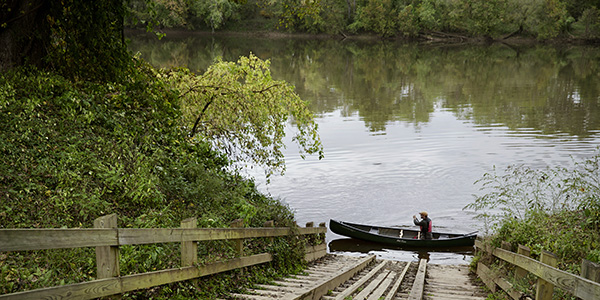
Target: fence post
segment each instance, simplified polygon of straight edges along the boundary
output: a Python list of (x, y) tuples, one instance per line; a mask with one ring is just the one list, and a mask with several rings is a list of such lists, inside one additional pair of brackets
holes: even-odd
[[(198, 250), (198, 246), (197, 242), (193, 241), (183, 241), (181, 247), (181, 267), (191, 266), (197, 262)], [(181, 221), (181, 228), (197, 228), (197, 218), (189, 218)]]
[[(554, 292), (554, 287), (551, 283), (544, 280), (538, 277), (536, 292), (536, 300), (552, 300), (553, 290)], [(540, 262), (553, 267), (557, 267), (557, 259), (555, 255), (551, 253), (546, 251), (542, 251), (540, 258)]]
[[(244, 256), (243, 251), (243, 239), (236, 239), (232, 241), (234, 242), (234, 248), (239, 257), (243, 257)], [(244, 226), (244, 222), (243, 219), (237, 219), (233, 221), (232, 221), (230, 226), (233, 228), (241, 228)]]
[[(528, 272), (524, 269), (520, 267), (516, 267), (515, 271), (516, 279), (518, 280), (522, 279), (526, 276)], [(522, 245), (518, 245), (518, 248), (517, 253), (528, 257), (530, 256), (530, 248), (526, 246)]]
[[(120, 275), (119, 266), (119, 250), (118, 246), (97, 246), (96, 251), (97, 279), (102, 279), (106, 278), (117, 277)], [(117, 228), (117, 215), (115, 214), (105, 215), (94, 220), (94, 228)]]
[[(325, 238), (326, 234), (324, 233), (318, 235), (321, 242), (325, 243)], [(326, 223), (325, 222), (321, 222), (320, 224), (319, 222), (319, 227), (326, 227)]]
[[(274, 220), (271, 220), (264, 222), (263, 227), (270, 228), (274, 227)], [(272, 237), (267, 238), (267, 240), (272, 244), (274, 240), (274, 238)]]
[(585, 259), (582, 260), (581, 276), (592, 281), (600, 283), (600, 264), (595, 263)]

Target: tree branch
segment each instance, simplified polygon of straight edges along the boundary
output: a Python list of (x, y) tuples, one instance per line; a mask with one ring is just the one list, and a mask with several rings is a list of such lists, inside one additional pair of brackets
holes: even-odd
[(213, 96), (205, 105), (200, 113), (198, 117), (195, 121), (194, 125), (190, 134), (190, 137), (193, 137), (195, 134), (198, 126), (204, 114), (208, 108), (212, 103), (214, 99), (214, 94)]

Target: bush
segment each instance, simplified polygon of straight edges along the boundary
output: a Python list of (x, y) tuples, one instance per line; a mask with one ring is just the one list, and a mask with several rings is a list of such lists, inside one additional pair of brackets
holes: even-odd
[(585, 10), (582, 14), (577, 23), (574, 24), (574, 28), (578, 29), (582, 37), (589, 39), (595, 39), (600, 38), (600, 11), (596, 7), (592, 7)]
[(530, 247), (534, 255), (538, 255), (543, 249), (557, 255), (561, 269), (578, 273), (582, 259), (598, 260), (594, 250), (600, 246), (599, 224), (600, 218), (599, 184), (600, 172), (600, 152), (594, 156), (580, 161), (576, 161), (571, 169), (559, 167), (537, 170), (521, 166), (510, 166), (502, 176), (492, 173), (484, 175), (480, 182), (484, 184), (481, 189), (489, 191), (465, 207), (482, 212), (481, 217), (493, 216), (496, 223), (488, 226), (494, 229), (494, 241), (497, 246), (502, 241), (510, 242), (515, 247), (520, 244)]
[(361, 29), (374, 32), (381, 35), (383, 37), (389, 37), (393, 35), (397, 32), (397, 24), (398, 12), (392, 0), (368, 0), (366, 5), (358, 8), (357, 11), (357, 16), (355, 22), (350, 25), (350, 29), (356, 32)]
[[(267, 220), (275, 220), (278, 226), (291, 225), (294, 217), (289, 207), (258, 192), (253, 182), (226, 171), (230, 162), (221, 154), (213, 150), (208, 142), (198, 139), (191, 141), (179, 125), (181, 116), (177, 94), (161, 81), (147, 64), (139, 63), (136, 71), (124, 75), (125, 81), (108, 83), (74, 82), (55, 74), (31, 69), (14, 70), (0, 74), (0, 152), (3, 158), (0, 171), (0, 228), (63, 228), (92, 227), (94, 218), (113, 213), (119, 215), (119, 227), (179, 227), (181, 220), (196, 216), (203, 227), (228, 227), (232, 220), (242, 218), (251, 226), (260, 226)], [(0, 294), (23, 290), (90, 280), (96, 277), (94, 250), (87, 248), (0, 253)], [(121, 274), (151, 271), (179, 266), (178, 244), (123, 247), (121, 254)], [(202, 286), (191, 290), (177, 283), (127, 295), (131, 298), (178, 294), (208, 293), (214, 296), (222, 286), (214, 286), (207, 292)], [(205, 255), (207, 260), (230, 257), (231, 250), (227, 243), (204, 243), (198, 255)], [(254, 251), (284, 250), (285, 264), (296, 267), (302, 265), (299, 255), (289, 255), (294, 244), (288, 243), (283, 246), (256, 245)], [(237, 276), (233, 272), (210, 282), (215, 283), (226, 277), (243, 281), (249, 278)]]
[(477, 36), (491, 37), (504, 31), (506, 27), (508, 6), (507, 0), (460, 0), (453, 7), (451, 13), (453, 26), (458, 30), (466, 30), (470, 35)]

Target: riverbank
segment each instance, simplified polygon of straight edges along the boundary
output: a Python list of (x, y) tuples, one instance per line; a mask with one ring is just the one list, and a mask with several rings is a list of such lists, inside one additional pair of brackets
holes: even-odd
[[(210, 146), (209, 142), (199, 139), (192, 141), (180, 127), (181, 107), (178, 97), (148, 64), (140, 63), (135, 69), (127, 70), (127, 80), (115, 82), (74, 81), (52, 72), (38, 70), (32, 67), (14, 69), (0, 74), (0, 116), (0, 151), (3, 157), (0, 167), (0, 228), (93, 228), (95, 218), (112, 214), (118, 215), (118, 228), (179, 228), (182, 220), (195, 217), (199, 228), (228, 228), (234, 220), (243, 219), (247, 227), (262, 227), (266, 221), (272, 221), (276, 227), (292, 226), (295, 220), (293, 212), (283, 203), (258, 191), (253, 181), (228, 170), (229, 160)], [(97, 276), (94, 247), (84, 248), (0, 253), (0, 294), (95, 280)], [(232, 272), (214, 276), (183, 287), (176, 283), (129, 293), (124, 298), (172, 299), (173, 295), (185, 298), (214, 298), (232, 286), (244, 286), (297, 270), (303, 265), (303, 254), (296, 238), (275, 238), (268, 243), (260, 241), (249, 245), (250, 251), (270, 252), (275, 258), (272, 264), (249, 269), (246, 273)], [(119, 254), (121, 275), (144, 273), (180, 267), (179, 243), (158, 244), (120, 247)], [(202, 264), (236, 256), (235, 249), (226, 241), (207, 241), (198, 244), (198, 255)]]
[[(248, 37), (270, 39), (327, 40), (352, 41), (388, 41), (401, 43), (408, 42), (438, 44), (486, 44), (501, 43), (511, 45), (534, 45), (538, 44), (547, 45), (577, 45), (600, 46), (600, 39), (585, 39), (573, 37), (569, 38), (564, 37), (542, 40), (537, 39), (533, 37), (520, 35), (509, 35), (502, 37), (491, 38), (489, 37), (473, 37), (450, 33), (436, 32), (425, 32), (420, 34), (416, 37), (408, 37), (400, 35), (392, 37), (382, 37), (376, 34), (371, 34), (367, 33), (357, 34), (342, 33), (334, 34), (318, 33), (320, 34), (296, 33), (273, 30), (240, 31), (232, 30), (209, 31), (205, 30), (191, 30), (179, 28), (173, 29), (164, 29), (156, 30), (154, 34), (164, 34), (169, 37), (205, 36)], [(124, 30), (126, 35), (153, 35), (144, 30), (135, 28), (128, 28)]]
[[(587, 260), (594, 263), (600, 263), (600, 199), (597, 192), (599, 188), (597, 179), (600, 174), (600, 150), (592, 157), (576, 160), (574, 166), (567, 168), (551, 166), (542, 171), (522, 166), (511, 166), (503, 172), (488, 173), (480, 180), (486, 193), (480, 196), (465, 208), (480, 212), (478, 217), (485, 221), (495, 233), (488, 238), (495, 247), (501, 247), (507, 242), (515, 250), (521, 245), (529, 247), (532, 257), (539, 258), (543, 252), (551, 252), (557, 258), (557, 268), (575, 274), (581, 274), (582, 260)], [(481, 257), (481, 253), (473, 259), (474, 265)], [(498, 211), (491, 215), (489, 211)], [(532, 287), (524, 286), (525, 290)]]

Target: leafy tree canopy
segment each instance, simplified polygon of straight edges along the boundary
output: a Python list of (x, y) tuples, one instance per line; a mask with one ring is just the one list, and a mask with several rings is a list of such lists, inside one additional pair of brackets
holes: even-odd
[(126, 2), (121, 0), (95, 1), (91, 2), (71, 0), (59, 1), (29, 0), (15, 1), (5, 1), (0, 6), (0, 56), (0, 69), (6, 69), (25, 64), (34, 65), (57, 71), (70, 79), (102, 81), (122, 79), (124, 74), (123, 70), (129, 66), (131, 61), (123, 39), (123, 18), (127, 12)]
[(166, 80), (179, 90), (183, 116), (183, 126), (189, 130), (189, 135), (195, 139), (209, 139), (217, 149), (223, 150), (236, 162), (258, 165), (266, 168), (267, 177), (277, 172), (283, 173), (286, 168), (282, 151), (285, 147), (284, 141), (285, 129), (289, 116), (293, 118), (298, 131), (294, 137), (300, 149), (301, 155), (319, 153), (319, 158), (323, 158), (323, 150), (317, 131), (317, 125), (305, 102), (295, 93), (294, 87), (283, 81), (273, 80), (269, 69), (269, 62), (261, 60), (253, 55), (241, 57), (237, 63), (218, 60), (203, 75), (197, 75), (186, 69), (165, 71), (158, 76), (165, 76)]

